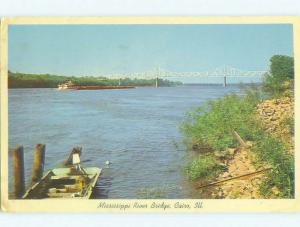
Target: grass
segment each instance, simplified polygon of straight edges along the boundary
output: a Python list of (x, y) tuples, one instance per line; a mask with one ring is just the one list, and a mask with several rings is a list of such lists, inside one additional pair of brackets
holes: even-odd
[(272, 188), (276, 187), (279, 191), (277, 197), (282, 198), (294, 198), (294, 157), (287, 152), (288, 148), (279, 140), (269, 135), (265, 135), (257, 141), (253, 151), (257, 154), (258, 159), (262, 162), (268, 163), (273, 169), (271, 173), (269, 173), (268, 180), (264, 182), (261, 186), (261, 193), (267, 197), (272, 197)]
[(182, 129), (187, 138), (195, 145), (199, 148), (209, 148), (212, 150), (223, 150), (230, 147), (237, 147), (238, 142), (233, 134), (234, 130), (238, 132), (242, 137), (249, 140), (253, 140), (253, 131), (256, 127), (248, 127), (251, 125), (258, 125), (252, 111), (261, 99), (261, 95), (257, 92), (249, 92), (247, 96), (241, 97), (234, 95), (225, 96), (224, 98), (209, 102), (206, 106), (198, 108), (193, 112), (189, 114), (186, 120), (182, 125)]
[[(294, 159), (292, 155), (288, 154), (288, 147), (278, 138), (274, 137), (263, 129), (262, 124), (257, 118), (255, 111), (256, 106), (264, 99), (264, 95), (261, 91), (249, 90), (246, 95), (241, 97), (234, 95), (230, 95), (214, 101), (209, 102), (206, 106), (197, 109), (193, 112), (189, 114), (186, 120), (182, 125), (182, 129), (189, 143), (192, 143), (200, 152), (200, 156), (193, 161), (187, 168), (187, 174), (190, 179), (195, 180), (199, 179), (210, 180), (217, 176), (222, 170), (214, 157), (212, 151), (210, 156), (205, 156), (201, 155), (201, 150), (209, 148), (213, 151), (218, 150), (225, 150), (225, 149), (239, 146), (238, 142), (233, 134), (233, 130), (237, 131), (242, 138), (246, 140), (253, 141), (255, 145), (252, 150), (257, 158), (257, 162), (261, 164), (271, 166), (273, 170), (269, 175), (266, 181), (262, 183), (260, 190), (262, 195), (266, 198), (274, 197), (273, 189), (276, 188), (280, 191), (275, 197), (282, 198), (293, 198), (294, 194)], [(287, 119), (286, 127), (292, 128), (293, 119)]]
[(286, 126), (290, 134), (294, 135), (295, 130), (295, 126), (294, 117), (291, 115), (289, 115), (285, 117), (281, 124), (283, 125), (281, 126)]
[(188, 166), (186, 170), (188, 175), (191, 180), (196, 180), (200, 178), (203, 180), (207, 181), (212, 179), (219, 175), (223, 170), (225, 168), (219, 164), (213, 157), (209, 156), (202, 156), (204, 157), (199, 157), (192, 162), (191, 165)]

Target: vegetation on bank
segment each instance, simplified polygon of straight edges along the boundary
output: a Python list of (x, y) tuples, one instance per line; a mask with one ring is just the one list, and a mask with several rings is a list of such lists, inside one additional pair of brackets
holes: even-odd
[(289, 56), (278, 55), (274, 55), (270, 60), (271, 64), (270, 67), (270, 72), (266, 74), (264, 82), (264, 91), (269, 94), (272, 97), (293, 96), (294, 90), (294, 58)]
[[(289, 149), (286, 142), (270, 133), (265, 130), (261, 121), (257, 116), (256, 109), (257, 105), (267, 99), (286, 97), (293, 97), (293, 58), (286, 56), (275, 55), (271, 59), (270, 73), (266, 74), (262, 89), (250, 89), (246, 91), (244, 96), (229, 95), (217, 100), (208, 102), (205, 106), (198, 108), (190, 113), (183, 124), (182, 129), (190, 146), (199, 152), (198, 156), (187, 168), (187, 175), (193, 180), (209, 181), (217, 177), (222, 169), (220, 166), (220, 161), (215, 155), (215, 151), (225, 151), (226, 149), (237, 148), (239, 144), (234, 132), (237, 132), (246, 141), (250, 141), (254, 144), (251, 150), (257, 158), (256, 162), (258, 165), (271, 166), (272, 170), (269, 174), (266, 181), (261, 183), (260, 191), (264, 198), (274, 197), (272, 190), (275, 186), (279, 193), (275, 194), (277, 198), (293, 198), (294, 194), (294, 156), (288, 152)], [(294, 119), (287, 119), (286, 124), (286, 128), (293, 128), (294, 123)], [(293, 134), (293, 129), (289, 131)]]
[(224, 170), (224, 166), (219, 164), (219, 163), (215, 157), (209, 156), (205, 156), (201, 157), (197, 157), (187, 168), (187, 172), (191, 180), (196, 180), (200, 178), (207, 180), (211, 180), (212, 179), (219, 174)]
[[(87, 76), (83, 77), (67, 76), (63, 76), (44, 74), (33, 74), (15, 73), (8, 71), (8, 87), (11, 88), (57, 88), (58, 85), (68, 81), (72, 81), (75, 85), (82, 85), (86, 86), (91, 85), (114, 86), (119, 85), (119, 79), (111, 79), (104, 77), (99, 77)], [(148, 79), (126, 78), (121, 80), (121, 86), (155, 86), (155, 79)], [(174, 86), (181, 85), (181, 82), (177, 82), (166, 80), (158, 79), (159, 86)]]

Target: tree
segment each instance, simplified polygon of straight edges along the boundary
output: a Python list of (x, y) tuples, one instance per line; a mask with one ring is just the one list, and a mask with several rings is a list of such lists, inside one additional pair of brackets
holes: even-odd
[(274, 55), (270, 60), (271, 63), (270, 68), (270, 72), (266, 74), (265, 79), (264, 86), (265, 90), (273, 96), (280, 96), (286, 93), (287, 94), (292, 95), (290, 94), (293, 90), (294, 70), (294, 58), (289, 56), (279, 55)]
[(289, 56), (279, 55), (274, 55), (270, 60), (271, 64), (270, 69), (271, 75), (283, 81), (287, 79), (293, 79), (294, 77), (294, 58)]

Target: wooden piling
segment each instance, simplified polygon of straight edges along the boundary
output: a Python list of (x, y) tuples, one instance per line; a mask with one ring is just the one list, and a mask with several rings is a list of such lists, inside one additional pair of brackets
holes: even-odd
[(45, 145), (43, 144), (37, 144), (35, 148), (34, 155), (34, 159), (32, 173), (32, 182), (31, 180), (32, 185), (36, 183), (42, 178), (44, 169), (45, 153)]
[(21, 198), (23, 195), (25, 191), (25, 184), (24, 165), (24, 155), (23, 146), (18, 146), (13, 152), (13, 159), (14, 177), (14, 194), (16, 198)]

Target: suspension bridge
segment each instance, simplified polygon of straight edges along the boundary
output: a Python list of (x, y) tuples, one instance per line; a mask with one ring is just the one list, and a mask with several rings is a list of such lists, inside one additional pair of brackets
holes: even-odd
[(236, 68), (224, 65), (225, 66), (218, 67), (214, 69), (206, 71), (194, 72), (176, 72), (172, 71), (164, 70), (160, 68), (139, 73), (117, 74), (106, 76), (113, 79), (119, 79), (119, 85), (121, 85), (121, 80), (126, 78), (149, 79), (155, 79), (155, 86), (158, 87), (159, 85), (159, 79), (178, 78), (183, 78), (187, 77), (192, 78), (206, 78), (217, 77), (223, 79), (223, 86), (226, 87), (228, 83), (227, 82), (227, 78), (233, 77), (236, 78), (241, 77), (239, 78), (252, 77), (261, 77), (268, 72), (263, 70), (259, 71), (255, 71), (243, 70)]

